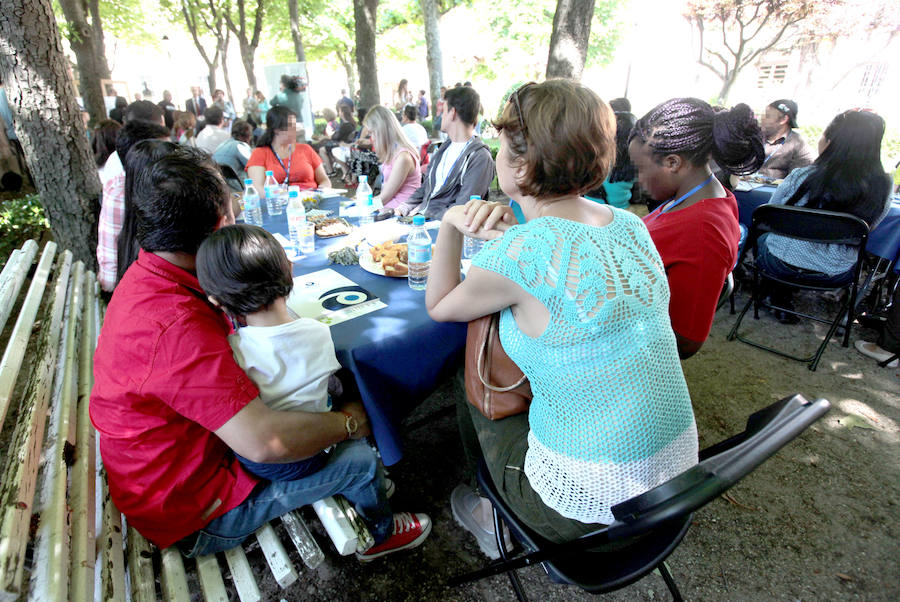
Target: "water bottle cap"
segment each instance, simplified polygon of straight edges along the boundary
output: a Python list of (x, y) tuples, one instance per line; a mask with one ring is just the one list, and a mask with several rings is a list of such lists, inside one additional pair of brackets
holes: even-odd
[(245, 178), (244, 180), (244, 184), (248, 186), (252, 185), (253, 183), (253, 182), (252, 178)]
[(473, 200), (481, 200), (481, 196), (479, 195), (471, 195), (470, 197), (470, 201)]
[(299, 191), (295, 190), (289, 190), (288, 193), (289, 198), (298, 198), (299, 196)]
[(271, 170), (266, 170), (265, 173), (266, 176), (271, 176), (273, 175), (273, 171)]
[(367, 175), (359, 175), (358, 180), (360, 183), (365, 182), (367, 183), (368, 177)]
[(416, 215), (414, 216), (413, 217), (413, 225), (418, 226), (424, 226), (426, 220), (424, 215)]

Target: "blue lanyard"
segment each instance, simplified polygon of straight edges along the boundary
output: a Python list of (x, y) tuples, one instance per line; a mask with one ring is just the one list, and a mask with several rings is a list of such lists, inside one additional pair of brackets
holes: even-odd
[(777, 148), (774, 150), (767, 156), (765, 158), (762, 165), (765, 165), (771, 157), (778, 153), (778, 152), (785, 143), (786, 141), (786, 136), (781, 138), (781, 142), (777, 143)]
[(289, 145), (289, 159), (287, 169), (281, 159), (273, 147), (270, 147), (276, 159), (279, 163), (281, 167), (285, 170), (286, 175), (284, 183), (285, 185), (289, 185), (290, 170), (292, 162), (293, 150), (293, 145)]
[(670, 211), (711, 182), (714, 176), (712, 173), (705, 180), (674, 201), (670, 200), (669, 202), (665, 203), (651, 213), (648, 220), (649, 221), (655, 220), (662, 214)]

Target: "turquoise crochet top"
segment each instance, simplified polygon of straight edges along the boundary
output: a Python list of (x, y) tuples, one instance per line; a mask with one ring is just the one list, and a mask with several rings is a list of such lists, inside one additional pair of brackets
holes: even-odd
[(544, 217), (510, 228), (502, 238), (488, 242), (474, 258), (472, 265), (504, 275), (540, 301), (551, 313), (546, 331), (534, 339), (520, 331), (509, 307), (501, 312), (499, 332), (504, 349), (528, 376), (534, 397), (529, 413), (529, 445), (524, 468), (530, 482), (546, 504), (563, 515), (588, 523), (611, 523), (611, 506), (660, 484), (697, 463), (697, 436), (689, 394), (682, 372), (668, 311), (669, 291), (663, 264), (642, 221), (631, 213), (613, 208), (614, 221), (601, 228), (555, 217)]

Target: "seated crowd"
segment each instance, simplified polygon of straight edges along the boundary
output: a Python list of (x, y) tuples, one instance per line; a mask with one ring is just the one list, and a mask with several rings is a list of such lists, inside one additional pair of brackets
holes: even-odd
[[(740, 235), (736, 197), (713, 169), (740, 176), (759, 172), (783, 179), (771, 201), (855, 213), (873, 228), (888, 210), (890, 185), (878, 159), (885, 121), (871, 112), (841, 112), (824, 132), (815, 161), (796, 131), (797, 104), (783, 99), (768, 106), (760, 124), (745, 103), (724, 111), (696, 98), (667, 99), (637, 120), (623, 98), (614, 109), (589, 88), (565, 79), (526, 84), (513, 92), (495, 123), (500, 145), (495, 163), (475, 128), (482, 101), (471, 85), (449, 88), (441, 95), (439, 131), (448, 137), (424, 167), (422, 149), (430, 141), (418, 121), (425, 91), (417, 104), (403, 82), (396, 95), (401, 115), (379, 105), (354, 118), (355, 103), (343, 94), (315, 148), (297, 140), (296, 80), (288, 79), (273, 106), (262, 109), (248, 90), (246, 119), (236, 119), (195, 91), (187, 112), (166, 122), (165, 108), (142, 100), (122, 108), (123, 126), (103, 121), (92, 139), (104, 183), (98, 249), (101, 286), (112, 294), (95, 357), (95, 383), (90, 404), (113, 500), (135, 528), (161, 547), (176, 544), (189, 558), (235, 547), (263, 523), (292, 509), (340, 492), (348, 499), (371, 530), (376, 545), (356, 555), (364, 561), (423, 543), (431, 530), (431, 519), (422, 513), (394, 513), (387, 498), (392, 487), (373, 448), (362, 440), (372, 433), (355, 385), (338, 364), (328, 328), (314, 320), (291, 318), (284, 302), (292, 287), (292, 267), (273, 235), (256, 226), (237, 225), (221, 164), (261, 189), (269, 169), (277, 181), (309, 188), (329, 187), (337, 165), (347, 170), (361, 143), (381, 167), (381, 199), (386, 210), (441, 219), (425, 296), (428, 313), (436, 321), (464, 322), (498, 312), (502, 346), (529, 379), (534, 399), (526, 413), (491, 421), (467, 402), (460, 381), (456, 390), (460, 431), (469, 463), (482, 456), (506, 503), (525, 523), (548, 540), (565, 541), (612, 522), (611, 507), (681, 473), (697, 462), (698, 435), (681, 361), (698, 352), (709, 334), (720, 291), (737, 260)], [(846, 278), (848, 261), (841, 246), (790, 243), (771, 237), (762, 241), (758, 261), (817, 280)], [(453, 514), (491, 558), (499, 557), (489, 503), (468, 482), (455, 488), (450, 501)], [(626, 209), (635, 181), (659, 205), (642, 219)], [(459, 268), (464, 235), (486, 241), (463, 280)], [(494, 174), (509, 203), (486, 200)], [(256, 124), (266, 127), (252, 146)], [(201, 114), (206, 127), (193, 133)]]

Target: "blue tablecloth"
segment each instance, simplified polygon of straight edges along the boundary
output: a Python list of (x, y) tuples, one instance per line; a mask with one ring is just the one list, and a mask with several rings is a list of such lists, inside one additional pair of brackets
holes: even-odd
[[(332, 326), (331, 332), (339, 362), (353, 373), (369, 417), (375, 439), (385, 465), (392, 465), (399, 461), (403, 454), (399, 422), (428, 396), (445, 377), (449, 376), (462, 360), (465, 343), (467, 325), (463, 323), (437, 323), (428, 316), (424, 302), (424, 291), (410, 290), (406, 278), (391, 278), (369, 273), (357, 265), (349, 266), (327, 263), (327, 253), (347, 245), (345, 236), (325, 239), (316, 238), (316, 252), (294, 263), (294, 277), (330, 267), (386, 302), (386, 307)], [(272, 217), (264, 216), (264, 227), (271, 232), (288, 236), (286, 215)], [(339, 198), (322, 201), (321, 208), (330, 209), (337, 215)]]
[[(868, 253), (887, 259), (893, 263), (895, 270), (900, 271), (900, 199), (894, 198), (888, 214), (870, 234), (866, 247)], [(738, 204), (740, 222), (750, 229), (753, 211), (759, 206), (767, 202), (777, 187), (770, 185), (764, 185), (749, 191), (734, 191)]]

